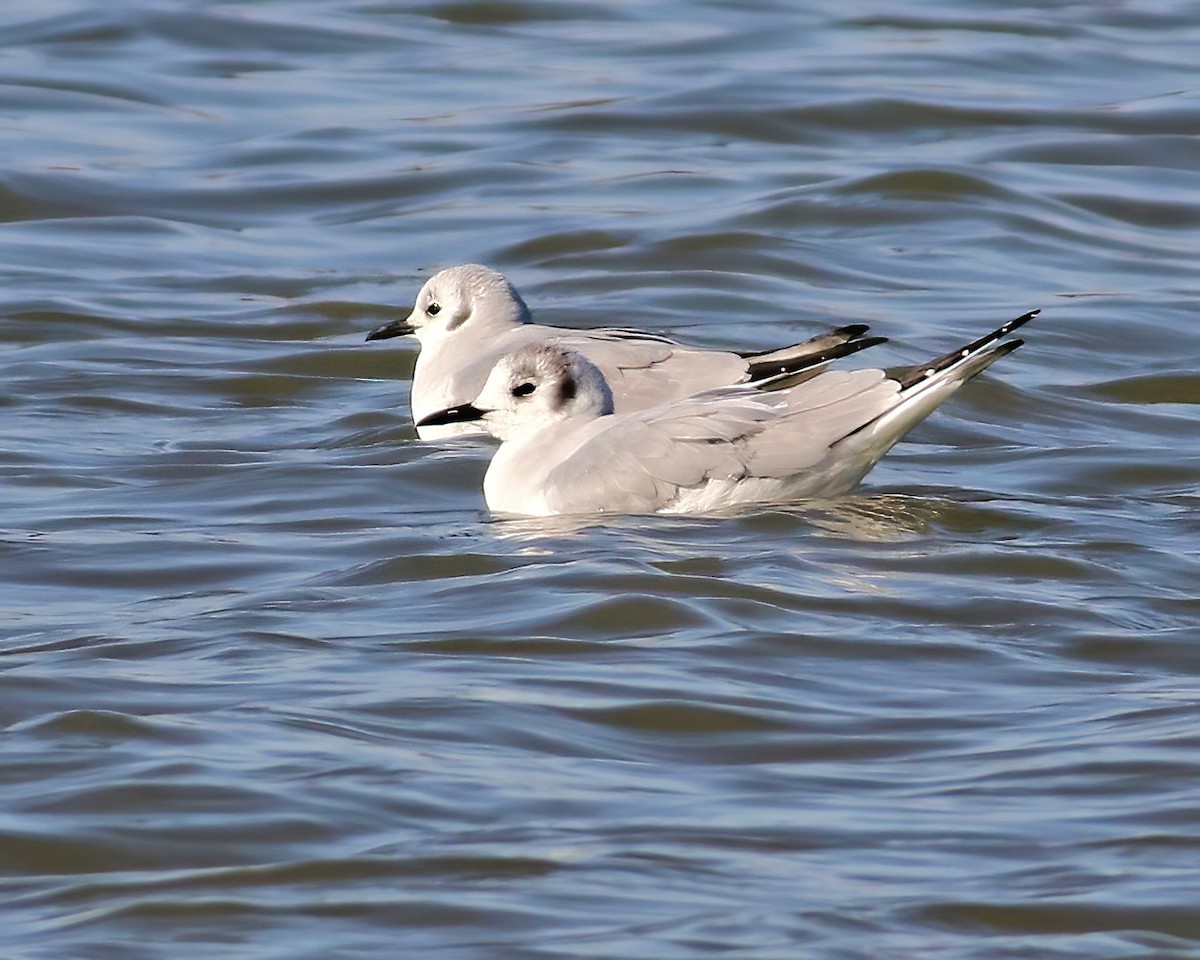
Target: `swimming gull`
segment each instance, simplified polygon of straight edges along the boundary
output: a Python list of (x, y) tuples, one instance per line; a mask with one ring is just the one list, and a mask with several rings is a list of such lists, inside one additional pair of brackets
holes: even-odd
[(914, 427), (964, 383), (1024, 342), (1003, 338), (1038, 314), (1035, 310), (958, 349), (892, 376), (879, 369), (819, 370), (798, 377), (787, 372), (753, 382), (718, 387), (636, 411), (615, 413), (613, 392), (600, 369), (580, 352), (560, 343), (526, 343), (497, 362), (476, 399), (424, 416), (419, 427), (475, 422), (502, 441), (486, 472), (483, 495), (495, 513), (543, 516), (604, 513), (707, 513), (746, 503), (767, 503), (836, 496), (851, 490), (903, 435)]
[[(799, 373), (884, 341), (881, 337), (865, 338), (866, 324), (846, 325), (798, 344), (766, 352), (737, 353), (684, 345), (662, 336), (622, 328), (572, 329), (534, 324), (528, 307), (509, 281), (498, 272), (475, 263), (448, 268), (431, 277), (418, 293), (413, 310), (406, 319), (389, 322), (368, 333), (367, 341), (414, 334), (421, 343), (410, 392), (413, 420), (420, 422), (437, 411), (470, 402), (479, 392), (498, 359), (520, 348), (553, 342), (582, 354), (602, 372), (612, 394), (615, 412), (624, 413), (692, 395), (713, 387), (760, 379), (768, 374)], [(477, 423), (464, 423), (417, 427), (423, 439), (481, 432)]]

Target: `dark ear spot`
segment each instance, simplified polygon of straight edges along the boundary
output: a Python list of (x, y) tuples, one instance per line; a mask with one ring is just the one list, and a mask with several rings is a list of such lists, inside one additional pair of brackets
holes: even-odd
[(470, 315), (470, 311), (464, 307), (462, 308), (447, 320), (445, 324), (445, 329), (449, 331), (453, 330), (462, 325)]
[(570, 401), (576, 396), (577, 389), (577, 385), (574, 378), (568, 377), (562, 382), (560, 398), (563, 403)]

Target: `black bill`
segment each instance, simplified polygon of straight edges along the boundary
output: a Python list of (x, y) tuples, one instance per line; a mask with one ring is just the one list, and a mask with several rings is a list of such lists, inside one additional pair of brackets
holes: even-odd
[(415, 424), (416, 427), (435, 426), (475, 421), (483, 417), (490, 411), (477, 408), (472, 404), (468, 403), (433, 413), (423, 418)]
[(366, 337), (366, 341), (378, 340), (413, 334), (416, 328), (405, 320), (398, 320), (389, 322), (369, 332)]

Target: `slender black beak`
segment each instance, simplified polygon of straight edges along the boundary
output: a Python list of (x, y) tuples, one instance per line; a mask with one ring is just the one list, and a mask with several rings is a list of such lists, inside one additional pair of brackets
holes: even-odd
[(398, 320), (389, 322), (371, 331), (366, 337), (366, 341), (378, 340), (413, 334), (416, 328), (405, 320)]
[(491, 411), (476, 408), (473, 404), (467, 403), (431, 414), (423, 418), (415, 424), (416, 427), (435, 426), (474, 421), (480, 419)]

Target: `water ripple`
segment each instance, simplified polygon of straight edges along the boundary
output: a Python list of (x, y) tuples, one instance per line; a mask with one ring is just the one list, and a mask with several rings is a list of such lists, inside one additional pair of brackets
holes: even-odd
[[(721, 5), (335, 0), (190, 5), (49, 0), (0, 5), (0, 68), (3, 435), (0, 439), (0, 750), (0, 870), (7, 953), (15, 957), (489, 957), (836, 956), (1182, 958), (1195, 951), (1197, 535), (1195, 254), (1200, 238), (1194, 19), (1165, 4), (901, 11), (762, 0)], [(975, 382), (890, 453), (853, 497), (707, 518), (491, 519), (479, 493), (488, 444), (417, 442), (407, 407), (415, 343), (364, 344), (367, 330), (406, 314), (420, 283), (437, 267), (475, 259), (504, 269), (547, 323), (643, 327), (716, 348), (763, 349), (855, 321), (888, 338), (878, 362), (912, 364), (1024, 309), (1044, 308), (1025, 349)]]

